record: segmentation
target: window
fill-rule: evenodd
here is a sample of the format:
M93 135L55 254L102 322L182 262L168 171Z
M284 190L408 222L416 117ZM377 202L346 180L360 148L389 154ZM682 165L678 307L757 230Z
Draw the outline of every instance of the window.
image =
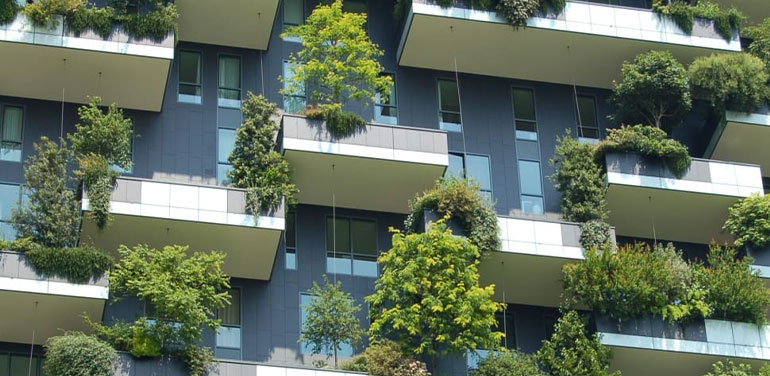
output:
M343 3L343 11L353 13L367 13L367 9L366 0L345 0Z
M21 190L20 185L10 184L0 184L0 240L12 240L16 238L16 232L10 224L12 210L20 207L21 199Z
M25 376L29 375L33 376L37 376L42 374L41 366L42 362L40 356L34 355L31 358L29 354L18 354L0 353L0 376Z
M219 106L235 108L240 108L241 90L241 62L239 57L235 56L219 56L219 79L218 102Z
M375 122L385 124L390 124L394 125L397 124L397 106L396 97L395 78L393 74L388 73L384 73L381 75L391 77L392 81L390 88L390 95L384 95L379 92L376 94L374 110L375 110Z
M591 139L596 140L600 139L598 122L595 99L593 96L581 95L577 95L577 104L576 113L578 128L578 135L580 139Z
M485 156L468 154L464 156L461 154L449 153L449 165L447 169L446 175L452 174L454 176L471 178L480 184L480 188L479 193L484 197L491 201L493 197L492 192L491 178L489 157Z
M540 163L536 161L518 160L521 192L521 205L523 213L538 214L544 214L544 207Z
M377 262L377 238L376 225L375 221L356 219L327 217L326 226L327 273L345 274L366 277L377 277L378 273Z
M21 162L22 158L23 111L23 107L13 106L4 106L0 105L0 112L2 112L0 119L0 160L4 161Z
M534 91L529 89L514 88L512 96L513 100L514 117L516 137L517 139L533 141L538 141L536 119L536 114L534 96Z
M297 26L303 23L304 19L304 7L303 0L283 0L284 7L283 20L284 29L291 26Z
M218 130L217 165L217 182L224 185L230 184L228 174L232 167L228 159L230 154L234 148L235 142L236 130L232 129L220 128Z
M295 88L290 92L289 83L290 78L294 76L295 65L287 61L283 61L283 77L284 81L283 86L284 91L283 100L284 111L291 113L297 113L306 107L305 87Z
M459 98L458 87L456 81L452 80L438 80L439 114L439 121L440 129L452 132L462 132L461 117L461 112Z
M286 269L293 270L297 270L296 247L296 213L292 211L288 211L286 215L286 229L285 233L286 241L286 252L285 265Z
M307 315L306 308L314 298L314 296L304 293L300 293L300 333L303 333L304 324L307 319ZM341 348L338 352L339 357L353 357L353 347L349 344L345 343L341 344ZM306 354L312 354L312 344L303 341L300 345L300 352ZM333 351L329 351L326 348L327 352L322 352L322 354L329 355L333 355Z
M201 104L201 55L199 52L185 51L180 51L179 60L179 78L178 101L186 103Z
M229 289L229 294L231 298L231 304L223 308L217 309L217 319L221 320L220 326L217 331L216 336L216 346L226 348L241 349L241 319L240 315L241 299L241 291L237 288Z

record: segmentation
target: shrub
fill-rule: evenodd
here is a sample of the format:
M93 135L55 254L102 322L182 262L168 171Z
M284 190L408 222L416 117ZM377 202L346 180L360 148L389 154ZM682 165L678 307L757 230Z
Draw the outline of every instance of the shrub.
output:
M547 376L549 375L540 368L535 357L531 355L525 354L514 350L497 353L497 352L490 353L488 357L478 362L478 368L469 372L470 376Z
M46 355L43 365L43 369L46 375L55 376L79 376L83 375L98 376L111 376L115 373L113 367L117 357L117 352L108 344L94 337L81 333L66 333L66 334L49 338L45 344Z
M630 124L648 124L669 130L683 121L691 109L690 87L686 69L667 51L651 51L636 56L634 62L624 62L621 71L621 82L613 82L614 88L609 100L617 109L613 119L621 123Z
M67 16L80 9L84 6L85 0L38 0L34 2L26 4L22 11L32 22L36 26L55 26L59 24L54 17L58 15Z
M740 247L745 245L756 248L764 248L770 245L770 195L755 194L743 199L730 207L728 217L722 229L730 232L735 238L735 246Z
M705 288L706 298L712 310L711 317L718 319L743 322L752 322L758 324L763 324L767 321L765 315L766 310L770 307L770 292L758 276L758 272L750 268L754 260L750 257L738 258L736 250L731 247L721 247L712 243L707 258L708 267L698 267L695 274L697 283Z
M363 353L346 362L342 363L341 369L351 371L366 372L372 376L401 376L417 370L425 365L415 364L418 367L411 367L410 364L415 363L419 363L407 356L398 343L387 339L377 339L368 346Z
M527 21L537 10L541 8L541 0L499 0L497 7L497 10L500 15L507 19L509 23L515 27L526 26Z
M712 365L712 370L703 376L753 376L752 367L748 364L738 364L736 365L733 361L728 359L725 363L718 361Z
M349 111L343 111L340 104L337 103L333 104L322 104L316 107L309 107L302 112L307 118L317 120L324 120L326 124L326 128L333 137L338 138L342 138L350 136L359 131L365 130L366 121L358 115Z
M437 185L416 198L410 202L410 212L405 221L404 225L407 233L417 232L425 210L432 210L438 212L442 216L447 214L455 221L459 222L468 235L468 239L484 254L501 249L501 242L498 233L497 215L489 202L478 193L479 187L478 183L455 177L449 176L438 181Z
M180 355L188 367L191 376L204 376L208 375L214 362L214 355L210 348L193 346L187 346Z
M582 224L581 229L580 244L585 249L599 249L611 243L611 226L606 222L599 220L592 220Z
M611 350L603 346L596 334L588 335L584 321L576 311L567 311L559 319L555 325L551 338L544 340L541 349L537 352L536 356L541 366L549 371L551 376L621 376L619 371L610 373L608 369L611 358Z
M0 25L13 21L15 18L19 8L14 0L0 0Z
M357 372L368 372L368 362L367 358L365 354L360 354L348 360L341 363L340 368L342 370ZM377 376L372 373L369 373L373 376Z
M600 163L604 163L604 156L610 152L626 152L654 158L660 158L668 169L677 176L681 176L687 169L692 161L687 148L676 140L667 138L667 133L655 127L642 125L634 126L623 126L618 129L610 129L607 137L598 144L595 155L595 160Z
M689 35L692 31L694 23L693 19L696 17L713 21L717 32L727 41L731 41L733 34L733 30L740 30L741 23L745 18L742 13L734 7L729 8L725 10L720 8L717 4L702 0L697 1L695 5L690 5L688 1L682 0L674 0L670 1L658 0L653 0L653 10L672 19L682 30Z
M732 54L713 54L709 56L699 57L690 65L689 70L690 81L695 95L709 99L715 107L722 111L727 109L745 112L751 112L761 106L768 96L768 90L767 83L770 78L767 73L763 61L757 57L746 53Z
M45 276L64 278L73 283L88 283L91 279L95 280L101 278L108 269L112 266L114 262L113 258L102 251L90 246L83 246L75 248L61 248L35 247L25 253L27 260L38 274Z
M748 47L747 51L753 55L761 59L765 64L770 73L770 18L766 18L761 24L747 28L744 32L744 36L752 40Z
M81 7L67 17L67 27L73 32L80 33L90 29L103 38L108 38L114 27L116 16L114 8L109 6L101 7L97 7L90 3Z
M556 172L548 178L554 182L555 187L561 194L561 210L565 221L582 222L605 219L607 214L605 198L606 191L605 182L605 175L600 165L594 161L595 145L588 143L581 143L568 133L563 136L557 138L557 144L554 155L550 161L551 165L555 167Z
M176 5L172 2L165 3L164 1L157 0L154 5L151 11L144 13L135 13L124 15L120 20L123 24L128 34L138 39L147 38L155 40L162 40L166 38L170 32L176 31L178 17L179 17Z

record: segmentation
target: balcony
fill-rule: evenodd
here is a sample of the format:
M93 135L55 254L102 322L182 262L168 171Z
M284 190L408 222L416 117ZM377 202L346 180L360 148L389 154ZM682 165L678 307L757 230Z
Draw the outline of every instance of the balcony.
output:
M219 4L203 0L177 0L176 3L179 14L179 39L183 41L253 49L266 50L268 46L280 0L231 0L224 4Z
M293 168L293 178L299 190L298 201L304 204L332 206L333 202L339 207L387 212L408 213L408 201L414 198L416 194L434 186L437 179L442 177L448 164L446 132L429 129L369 124L361 131L349 137L337 139L330 135L321 122L294 115L284 115L282 122L282 144L283 154Z
M233 277L266 280L270 279L273 264L285 225L282 208L274 213L261 213L258 217L245 212L245 190L214 186L202 186L137 179L123 177L118 180L110 202L113 221L101 232L89 216L84 216L81 234L81 242L91 243L116 255L119 245L123 244L130 247L139 244L147 244L152 247L162 247L166 245L190 245L190 251L203 251L218 250L227 254L223 268L224 272ZM82 207L85 212L90 210L88 198L83 198Z
M87 96L100 96L106 104L115 102L122 108L152 111L161 111L168 73L174 56L174 36L171 32L163 41L139 40L130 37L118 27L109 38L104 39L89 31L78 34L69 31L64 21L59 16L56 27L35 27L21 12L13 22L0 26L0 83L0 95L77 103L87 103Z
M659 318L643 318L626 323L619 330L616 323L608 320L597 319L597 330L603 344L612 348L613 352L612 368L622 370L624 376L665 375L700 376L711 370L711 365L717 361L730 358L737 362L750 364L757 369L770 358L770 327L744 323L716 320L696 320L682 327L678 324L670 324Z
M749 114L731 111L727 111L724 117L718 126L705 153L710 158L760 165L765 174L770 173L770 150L767 146L770 142L770 115L764 114Z
M607 194L609 221L616 229L617 235L641 238L658 239L706 244L714 240L721 243L730 240L729 235L721 230L730 206L753 193L763 193L760 166L700 159L694 159L688 170L681 178L677 178L657 160L646 159L634 154L608 153L606 159L608 189Z
M85 313L95 321L101 321L105 303L108 297L108 280L104 278L85 284L73 284L64 279L43 277L37 274L29 264L23 254L8 252L0 252L0 300L3 306L3 323L0 327L0 342L44 344L49 337L60 335L62 330L88 332L90 328L81 317Z
M668 49L681 63L688 64L696 57L722 51L741 51L741 46L737 31L730 42L725 41L715 30L713 23L704 20L696 21L691 35L687 35L670 20L660 18L650 10L581 2L569 2L561 15L543 14L528 19L527 27L516 30L494 12L467 9L458 7L441 8L431 0L412 0L410 10L405 16L405 24L398 51L398 63L403 66L455 71L455 60L460 72L591 87L611 88L613 79L618 79L623 61L632 60L637 54L657 49Z
M541 306L558 307L561 302L560 298L562 291L562 266L568 263L580 261L584 258L580 243L581 228L579 224L535 219L498 217L503 250L499 252L493 252L489 257L482 260L479 271L481 285L495 284L495 293L494 300L509 303Z

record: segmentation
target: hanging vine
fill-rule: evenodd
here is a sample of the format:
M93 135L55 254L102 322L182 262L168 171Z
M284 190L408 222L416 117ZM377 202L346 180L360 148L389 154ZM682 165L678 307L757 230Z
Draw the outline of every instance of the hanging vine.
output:
M660 15L672 19L683 31L689 35L692 33L695 18L707 19L713 21L717 32L727 41L732 40L734 30L740 31L741 22L745 19L744 15L734 7L724 10L719 5L703 0L698 0L696 4L692 5L685 1L679 0L653 0L652 10Z

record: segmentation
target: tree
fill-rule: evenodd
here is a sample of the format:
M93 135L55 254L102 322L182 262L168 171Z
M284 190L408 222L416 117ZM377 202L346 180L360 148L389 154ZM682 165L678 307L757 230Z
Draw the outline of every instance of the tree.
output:
M620 371L609 372L609 363L611 359L611 350L603 346L595 334L588 336L584 321L576 311L567 311L559 319L555 325L551 338L543 341L543 345L536 355L541 365L553 376L620 376Z
M342 11L342 0L336 0L329 5L319 4L302 25L288 28L281 36L299 38L302 42L302 49L296 54L291 54L289 61L294 68L293 76L280 78L287 84L281 94L289 94L307 91L309 99L315 104L319 104L327 115L341 116L341 106L349 99L362 102L366 105L374 100L376 92L388 97L393 79L386 75L381 75L383 68L376 58L384 54L376 44L371 41L365 30L367 15ZM326 124L334 134L336 124ZM351 129L339 129L343 133Z
M278 115L276 106L261 95L257 96L250 92L242 104L244 123L237 129L235 145L228 159L232 166L232 170L227 174L234 186L247 189L247 207L255 215L263 211L275 210L279 207L283 199L293 205L296 201L297 188L291 180L290 171L290 166L280 153L276 151L276 143L275 138L279 128L273 118Z
M25 167L25 176L26 184L24 189L27 197L27 205L12 211L12 225L20 238L29 237L35 243L44 247L59 248L75 246L78 238L80 219L80 212L73 192L67 186L67 164L71 158L71 153L67 148L66 141L60 140L60 146L44 136L33 146L37 154L28 157Z
M767 99L769 90L767 85L769 78L764 62L758 57L745 53L713 54L709 56L703 56L696 58L689 68L690 83L696 96L708 98L719 111L723 111L727 109L745 112L751 112L757 109Z
M747 246L751 248L762 249L770 245L770 195L762 195L755 193L750 196L743 199L730 207L728 217L723 226L723 230L729 231L735 238L734 244L737 247Z
M386 337L395 339L402 347L411 349L415 355L431 356L433 373L436 374L436 357L445 354L463 354L467 351L479 348L494 349L498 347L503 334L492 329L497 326L495 314L503 308L503 304L492 301L495 286L480 287L478 269L480 254L477 247L463 238L455 237L442 221L429 227L426 232L405 235L393 229L392 248L380 255L378 261L383 271L375 283L375 292L365 299L370 305L370 316L373 321L370 327L370 338L374 339Z
M306 342L312 345L311 350L313 354L318 354L324 351L332 351L334 358L334 367L338 369L338 353L344 343L353 346L359 345L364 332L356 315L361 309L361 305L356 305L352 297L341 289L341 282L330 283L326 275L323 276L324 284L322 288L315 281L312 288L307 291L312 297L310 303L305 307L306 317L302 326L302 333L298 342Z
M365 372L372 376L406 376L401 370L417 362L406 354L398 343L387 339L378 339L367 346L363 354L358 355L349 361L342 363L341 369L352 371ZM419 364L418 369L425 365Z
M541 370L534 356L513 350L497 353L496 352L490 353L488 357L479 361L477 369L471 371L469 376L548 376L548 374Z
M721 362L723 361L718 361L712 365L712 370L703 376L753 376L752 367L748 364L736 364L731 360L728 359L726 363Z
M746 37L752 40L748 47L748 52L762 60L770 73L770 18L766 18L761 24L747 28L744 31Z
M46 375L55 376L79 376L83 375L98 376L114 376L114 364L117 358L117 352L108 344L92 336L77 332L73 332L49 338L45 345L46 355L43 365L43 369Z
M679 125L687 115L691 108L690 88L686 69L667 51L651 51L637 56L633 63L624 62L622 67L620 83L613 81L614 89L609 101L616 106L617 111L613 118L621 123L630 124L643 123L653 125L668 131L673 127Z
M605 175L600 165L594 161L595 145L588 143L581 143L567 132L565 136L557 137L557 144L554 155L550 162L556 169L555 173L549 177L555 184L555 188L561 193L561 208L564 219L568 221L581 222L606 219L607 213L605 197L606 193L605 180Z

